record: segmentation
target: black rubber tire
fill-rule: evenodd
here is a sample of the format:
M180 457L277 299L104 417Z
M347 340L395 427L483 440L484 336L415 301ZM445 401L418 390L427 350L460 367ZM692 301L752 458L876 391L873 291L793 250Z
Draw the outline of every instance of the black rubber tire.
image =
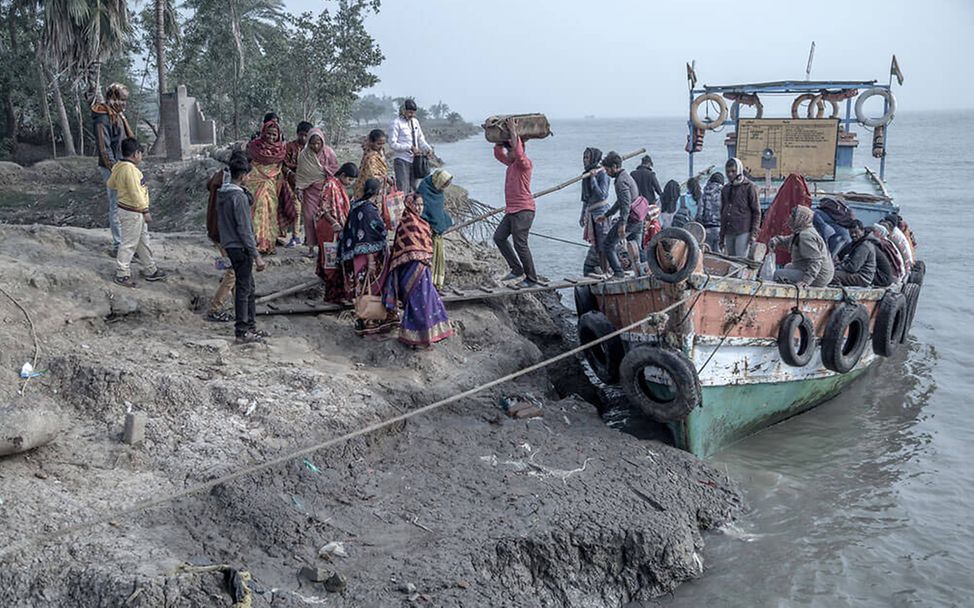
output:
M681 353L673 349L649 346L637 346L629 351L623 359L621 369L621 385L630 402L638 406L645 415L659 422L675 422L683 419L700 403L702 392L698 376L692 362ZM644 372L647 367L652 367L662 371L669 377L671 388L670 394L664 396L654 387L648 384Z
M651 239L647 247L647 261L653 276L663 282L672 284L685 280L692 274L700 259L701 254L700 247L695 238L686 230L670 227L662 230ZM656 247L663 239L673 239L682 241L687 246L687 257L685 265L681 268L674 272L665 272L661 267L656 255Z
M908 338L909 332L913 324L918 303L918 300L921 289L921 285L914 283L906 283L901 292L905 299L906 320L901 337L901 343L905 343Z
M621 337L617 336L600 343L583 351L586 360L600 380L607 384L613 385L618 383L619 379L620 366L625 353L624 344ZM603 313L596 311L589 311L580 317L578 327L578 333L580 346L614 332L616 329Z
M925 277L925 263L921 260L916 260L908 276L907 282L919 285L922 285Z
M814 355L815 340L814 325L807 316L799 312L790 312L782 321L779 327L777 342L779 353L782 359L787 365L795 367L803 367L809 363ZM799 335L799 342L796 346L794 338L796 330Z
M860 304L841 303L835 308L829 317L823 336L821 348L823 365L828 369L838 373L846 373L852 370L859 361L869 340L869 316L865 307ZM849 334L848 340L845 335L848 330Z
M879 303L872 334L872 347L875 354L886 357L892 356L903 341L903 334L906 330L909 310L907 300L901 293L887 292Z
M574 300L577 316L580 317L586 313L594 310L598 310L597 302L593 294L589 285L576 285L574 288Z

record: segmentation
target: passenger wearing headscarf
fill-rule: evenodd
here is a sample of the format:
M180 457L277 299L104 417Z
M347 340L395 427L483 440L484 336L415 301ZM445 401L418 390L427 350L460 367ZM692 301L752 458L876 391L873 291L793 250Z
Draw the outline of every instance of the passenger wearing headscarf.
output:
M453 177L450 173L442 169L437 169L430 175L421 180L416 190L423 201L420 206L422 219L428 223L431 229L433 246L432 261L432 271L433 283L437 289L442 288L445 282L445 273L446 269L443 233L453 225L453 220L445 208L445 190L452 182Z
M720 246L719 233L720 229L721 193L724 182L724 176L719 172L715 172L710 177L703 190L695 221L703 225L706 230L706 244L711 252L720 252Z
M382 183L374 178L365 181L362 198L352 203L348 218L341 232L337 247L337 256L344 274L346 294L356 300L366 295L381 297L386 275L386 266L388 261L387 228L376 205L381 204ZM359 335L373 334L391 329L396 322L394 317L387 316L382 319L372 319L356 318L355 329Z
M282 164L286 151L281 135L279 124L274 118L263 123L260 135L247 143L247 154L251 161L251 170L244 182L244 186L253 196L254 201L253 212L253 225L257 241L258 252L265 255L274 254L276 241L279 235L278 214L279 190L282 178Z
M913 266L914 260L914 255L913 248L908 238L899 226L899 215L891 214L882 219L880 223L887 230L889 239L896 247L904 261L907 271Z
M391 251L388 275L385 284L383 299L386 309L393 313L397 312L400 302L403 308L399 331L399 341L415 348L424 348L447 338L453 334L443 302L433 283L431 267L433 260L433 234L430 224L422 218L424 201L418 194L411 194L406 197L403 215L397 227L394 243Z
M875 286L886 286L894 284L906 275L906 266L901 254L895 245L889 237L889 232L886 226L881 223L872 225L872 235L878 243L876 247L877 259L877 272L873 282Z
M355 180L358 174L358 170L354 163L345 163L338 170L335 175L325 180L315 220L315 231L318 249L318 260L315 273L323 280L325 287L325 299L332 302L342 302L348 299L340 266L336 260L337 240L348 217L350 206L348 188Z
M821 287L829 284L833 277L834 267L825 242L813 227L813 212L810 207L798 206L793 208L788 221L792 234L774 237L768 243L768 250L788 246L792 261L774 272L774 281L794 284L801 286Z
M326 145L323 132L318 128L312 128L309 133L306 145L298 155L295 184L301 203L303 224L305 231L305 243L309 249L309 257L314 257L314 250L319 240L316 230L316 221L319 211L323 190L328 179L338 171L337 157L332 149Z
M591 244L583 264L583 272L587 275L603 274L608 271L608 262L602 251L607 229L606 224L596 219L604 216L609 207L608 200L610 180L609 175L601 165L602 153L598 148L586 148L582 158L584 172L592 174L582 180L580 227L583 227L583 239Z
M725 165L728 182L722 189L721 206L720 240L727 255L735 257L746 257L751 246L757 239L761 221L761 210L756 186L744 175L743 165L740 160L734 156Z

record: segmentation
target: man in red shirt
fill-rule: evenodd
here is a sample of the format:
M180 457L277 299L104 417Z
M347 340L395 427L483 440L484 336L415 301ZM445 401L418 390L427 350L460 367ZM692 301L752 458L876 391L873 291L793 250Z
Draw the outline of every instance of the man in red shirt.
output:
M534 220L536 207L531 191L531 179L533 164L526 154L523 140L517 134L515 120L509 117L505 123L510 136L509 142L494 145L494 157L507 166L505 181L505 214L494 234L493 239L510 268L510 273L501 280L505 282L524 278L516 287L530 287L544 284L536 273L532 255L528 245L529 232ZM513 248L509 238L513 238Z

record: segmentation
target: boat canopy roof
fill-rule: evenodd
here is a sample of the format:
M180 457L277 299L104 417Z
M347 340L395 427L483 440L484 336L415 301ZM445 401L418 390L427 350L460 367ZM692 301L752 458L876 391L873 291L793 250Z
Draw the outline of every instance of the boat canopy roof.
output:
M862 81L821 81L788 80L760 83L750 83L730 85L704 85L703 89L694 90L695 94L701 92L712 93L732 92L753 93L800 93L812 91L820 91L824 89L837 90L846 90L876 87L888 88L888 86L878 84L876 80Z

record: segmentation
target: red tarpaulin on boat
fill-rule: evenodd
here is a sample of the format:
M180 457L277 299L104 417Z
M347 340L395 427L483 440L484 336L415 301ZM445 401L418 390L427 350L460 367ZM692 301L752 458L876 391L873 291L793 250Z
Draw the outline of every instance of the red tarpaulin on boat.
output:
M793 208L800 206L811 207L812 198L805 180L800 174L791 173L784 181L778 191L771 205L765 213L757 241L766 244L775 236L790 235L791 231L788 225L788 219ZM775 249L776 263L783 264L790 262L790 251L786 248Z

